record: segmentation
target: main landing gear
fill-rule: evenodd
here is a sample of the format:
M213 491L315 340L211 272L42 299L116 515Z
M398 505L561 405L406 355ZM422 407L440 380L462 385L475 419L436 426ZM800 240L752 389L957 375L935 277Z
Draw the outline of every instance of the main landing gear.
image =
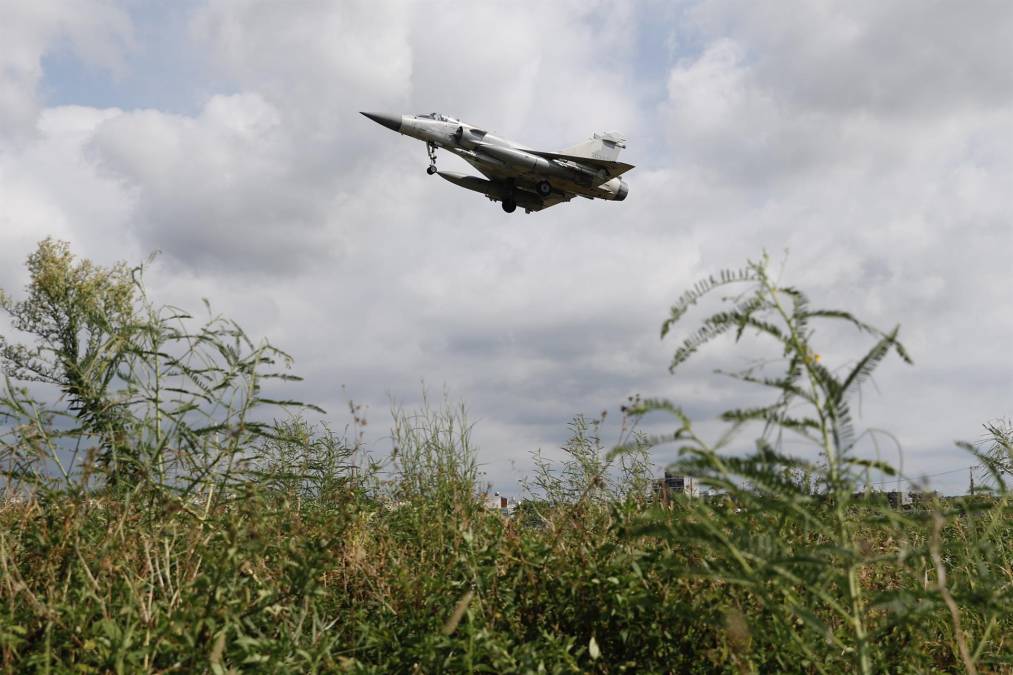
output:
M430 163L426 170L428 175L432 175L438 172L436 165L436 154L437 146L432 142L427 142L426 144L427 152Z
M502 208L506 213L510 213L514 212L517 206L516 202L512 199L507 198L502 201Z
M552 188L551 184L547 181L543 180L538 183L536 187L537 191L540 196L544 198L549 196L552 192Z

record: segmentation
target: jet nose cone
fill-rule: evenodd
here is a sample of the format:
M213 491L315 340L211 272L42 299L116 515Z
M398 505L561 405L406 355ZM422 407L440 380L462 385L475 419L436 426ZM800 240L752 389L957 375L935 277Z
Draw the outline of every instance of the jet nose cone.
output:
M361 114L377 123L382 125L392 130L399 132L402 124L402 116L383 113L360 112Z

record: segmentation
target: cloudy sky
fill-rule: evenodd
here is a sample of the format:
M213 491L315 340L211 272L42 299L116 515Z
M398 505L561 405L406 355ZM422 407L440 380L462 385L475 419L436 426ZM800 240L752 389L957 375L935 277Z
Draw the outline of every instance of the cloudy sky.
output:
M384 0L36 0L0 0L0 287L14 291L25 285L24 258L46 234L69 240L79 254L107 264L162 252L148 278L156 299L197 309L203 296L250 331L291 352L305 381L289 393L327 408L340 429L349 397L368 406L372 444L382 451L391 397L412 406L425 385L468 403L486 472L499 489L516 493L533 450L559 447L571 415L616 411L630 393L672 397L704 424L742 399L742 389L711 374L746 362L751 345L713 344L676 377L666 372L676 341L657 337L670 304L698 277L770 252L788 282L806 288L818 304L848 309L885 329L897 323L916 364L887 363L861 398L862 425L892 431L903 445L905 470L919 476L968 466L953 439L980 439L982 423L1013 415L1013 299L1008 270L1013 244L1013 6L1004 1L794 2L705 1L395 2ZM601 129L627 134L630 194L624 203L578 201L540 213L508 215L480 196L427 176L424 146L365 120L357 111L447 112L529 145L552 150L568 146ZM967 473L957 470L934 479L946 491L963 491ZM847 340L822 347L835 364L856 353ZM441 168L466 170L464 163L444 153Z

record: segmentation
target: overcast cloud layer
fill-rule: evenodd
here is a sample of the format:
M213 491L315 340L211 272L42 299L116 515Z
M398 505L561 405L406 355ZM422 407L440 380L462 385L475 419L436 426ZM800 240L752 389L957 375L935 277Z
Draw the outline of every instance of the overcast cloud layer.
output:
M970 464L951 441L979 438L982 423L1013 414L1013 296L1008 279L1013 202L1013 7L1005 2L616 2L346 2L186 1L155 10L131 0L0 0L0 287L14 291L26 283L22 260L46 234L70 240L78 253L105 263L163 252L149 278L157 299L196 308L204 296L251 331L290 351L306 381L293 395L328 407L338 427L348 397L368 405L375 447L382 450L388 400L418 401L422 381L468 403L490 481L513 494L535 448L551 451L564 440L569 416L613 411L632 393L670 396L704 421L737 402L737 388L711 374L713 367L734 367L750 352L713 344L679 377L665 371L675 343L658 341L658 328L674 298L698 277L770 252L779 264L789 249L784 279L807 290L820 305L845 308L885 328L899 322L916 366L885 365L862 400L863 425L890 429L903 443L907 472L930 475ZM622 203L578 201L537 214L506 214L479 196L426 176L424 147L359 117L358 110L446 112L538 148L565 148L597 130L619 129L629 137L630 197ZM943 490L962 491L967 477L961 471L936 478ZM463 163L444 153L442 167L465 170ZM827 346L827 359L845 359L844 348Z

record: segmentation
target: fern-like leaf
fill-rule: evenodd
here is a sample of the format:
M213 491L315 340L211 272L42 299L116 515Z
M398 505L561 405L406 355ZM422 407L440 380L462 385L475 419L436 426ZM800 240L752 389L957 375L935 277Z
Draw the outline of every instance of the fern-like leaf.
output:
M712 275L695 283L693 287L682 294L671 308L669 318L662 324L661 333L662 338L666 337L672 326L694 305L706 294L718 287L740 282L755 281L757 277L755 271L752 267L748 267L735 270L721 270L717 276Z
M887 355L891 349L898 343L896 339L899 327L895 327L891 332L883 336L856 364L842 382L838 396L843 397L854 387L860 386L871 374Z

